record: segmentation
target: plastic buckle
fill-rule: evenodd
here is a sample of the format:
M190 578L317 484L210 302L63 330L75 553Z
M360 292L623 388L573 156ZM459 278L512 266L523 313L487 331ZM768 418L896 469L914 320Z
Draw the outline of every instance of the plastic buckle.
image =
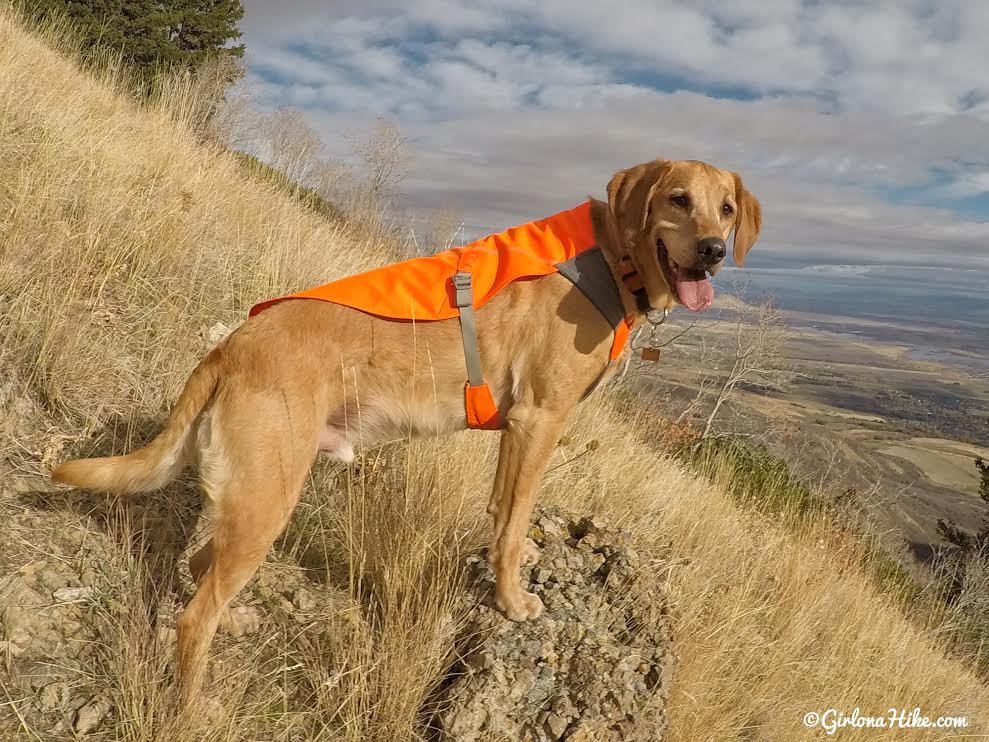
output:
M468 306L472 306L473 301L472 282L472 275L468 272L458 271L453 277L453 283L456 291L455 300L457 308Z

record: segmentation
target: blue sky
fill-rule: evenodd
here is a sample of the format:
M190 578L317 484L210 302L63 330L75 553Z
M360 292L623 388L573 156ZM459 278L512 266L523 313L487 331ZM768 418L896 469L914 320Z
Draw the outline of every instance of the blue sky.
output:
M744 3L617 0L610 2L424 0L416 3L377 0L325 2L247 0L244 23L248 70L243 86L260 108L296 107L320 136L327 157L348 157L348 138L366 136L379 115L391 120L408 140L415 159L400 194L402 206L422 215L439 208L454 211L474 236L569 207L589 194L600 195L612 171L655 157L695 158L738 171L765 206L766 227L760 252L792 261L989 268L989 4L976 0L824 3L784 0Z

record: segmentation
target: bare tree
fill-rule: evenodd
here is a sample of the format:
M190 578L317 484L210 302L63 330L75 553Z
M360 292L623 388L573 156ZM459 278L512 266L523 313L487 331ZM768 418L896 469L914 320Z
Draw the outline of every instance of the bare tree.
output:
M782 391L792 382L796 374L793 362L784 356L785 345L790 334L782 314L770 300L752 309L741 304L736 310L732 340L727 356L728 366L723 373L703 379L695 402L706 400L710 405L700 436L702 440L712 435L723 411L740 389L758 389L764 391Z
M266 159L271 166L285 175L290 181L307 186L311 180L318 162L323 146L317 134L306 122L301 112L291 108L284 108L276 111L266 123L265 128Z
M389 198L396 188L407 176L411 158L406 139L402 136L396 127L384 118L379 117L373 134L366 140L349 139L349 143L360 160L362 165L368 195L376 201Z
M261 116L253 106L251 96L234 87L217 106L212 117L205 121L206 126L200 135L204 140L215 142L228 149L247 151L256 143L258 131L260 127Z
M355 175L351 166L341 161L332 159L317 160L312 166L308 185L322 197L332 202L345 202L348 194L353 193L354 187Z

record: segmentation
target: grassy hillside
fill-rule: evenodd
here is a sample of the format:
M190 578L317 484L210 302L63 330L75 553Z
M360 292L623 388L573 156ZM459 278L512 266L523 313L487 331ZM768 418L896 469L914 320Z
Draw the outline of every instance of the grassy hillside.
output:
M38 711L39 678L62 672L70 695L107 697L113 710L96 738L134 740L403 740L420 738L422 704L449 662L459 609L450 602L462 554L487 540L484 510L498 438L478 431L439 440L385 446L365 454L360 470L318 465L296 518L257 579L237 600L238 611L262 624L250 638L222 637L215 648L209 700L197 727L175 720L169 687L175 614L190 594L182 547L197 536L195 485L185 480L160 493L122 502L51 490L41 475L68 451L117 450L149 435L209 342L214 324L234 325L257 299L378 265L394 253L385 235L326 220L270 182L249 178L235 156L200 144L183 122L181 89L158 110L143 109L120 93L113 75L87 76L44 41L28 35L8 12L0 12L0 516L6 527L0 579L54 574L92 587L96 598L64 614L85 653L53 646L53 664L7 656L0 664L0 738L49 739L58 717ZM821 736L801 724L806 711L832 709L882 715L891 707L920 708L927 716L969 716L968 736L989 733L989 690L940 647L936 633L912 626L861 570L860 546L822 523L810 522L795 532L734 504L724 482L702 480L658 452L649 416L620 413L605 396L579 408L552 465L564 463L598 440L592 452L549 473L540 499L581 512L600 513L632 529L675 605L678 666L670 704L670 739L685 742L705 739L796 740ZM886 736L896 740L932 739L930 732L904 729ZM844 729L842 740L873 740L876 730Z

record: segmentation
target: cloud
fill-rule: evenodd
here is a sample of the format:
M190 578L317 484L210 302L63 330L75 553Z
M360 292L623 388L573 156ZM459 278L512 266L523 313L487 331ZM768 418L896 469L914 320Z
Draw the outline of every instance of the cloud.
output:
M985 145L989 116L989 55L980 30L989 27L989 6L979 2L847 2L839 4L770 0L756 4L638 0L606 3L506 0L480 6L465 0L426 0L415 4L381 1L324 3L247 1L244 27L249 69L245 84L264 107L293 106L302 109L335 155L346 155L345 135L368 131L375 116L387 115L411 141L416 163L403 187L403 203L416 210L452 206L476 235L568 207L588 194L600 195L612 171L657 156L703 159L739 171L763 202L766 216L765 251L823 262L880 262L989 267L987 214L961 208L962 200L989 193L989 149Z

